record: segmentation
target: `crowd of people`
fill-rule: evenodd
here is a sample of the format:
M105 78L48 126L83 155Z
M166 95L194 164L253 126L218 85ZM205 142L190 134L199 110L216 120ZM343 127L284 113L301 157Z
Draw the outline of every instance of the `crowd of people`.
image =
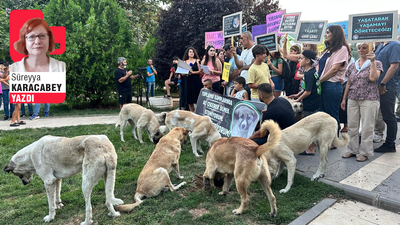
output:
M291 45L288 53L287 42L287 37L283 36L283 45L277 52L271 52L262 45L254 45L251 32L247 31L242 34L240 38L241 49L235 47L228 44L217 50L211 45L206 48L206 54L202 61L193 47L188 48L184 55L183 60L193 68L189 74L174 74L176 68L171 71L170 78L165 84L178 84L170 81L172 76L180 79L180 109L193 111L201 88L207 88L215 92L245 100L258 101L264 102L268 107L267 111L263 113L263 120L272 119L278 122L282 129L295 123L294 117L283 112L292 110L280 96L285 95L295 101L302 101L304 110L304 118L318 111L324 111L336 120L339 128L337 132L348 132L351 140L348 146L348 151L342 158L357 157L357 161L365 161L376 152L395 152L395 141L397 133L397 123L394 110L398 91L398 83L400 55L400 41L394 41L374 43L374 48L370 49L369 43L360 43L356 45L359 59L355 61L351 54L351 47L347 41L342 27L338 25L331 25L326 29L325 38L325 48L320 54L316 44ZM223 62L230 62L229 80L222 80ZM283 65L286 61L290 70L290 78L282 79ZM378 149L373 149L373 142L382 142L386 123L386 141ZM267 137L259 137L257 131L251 138L260 144L265 143ZM302 155L314 155L315 142ZM200 65L208 66L209 70L206 74ZM166 97L171 96L168 87ZM345 124L341 130L341 123ZM335 145L330 148L335 149Z

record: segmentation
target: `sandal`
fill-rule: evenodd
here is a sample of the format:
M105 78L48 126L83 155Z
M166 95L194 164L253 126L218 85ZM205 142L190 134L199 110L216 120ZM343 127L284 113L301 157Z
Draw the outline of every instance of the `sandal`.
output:
M26 122L25 122L21 120L18 124L21 125L26 125Z
M172 96L169 95L164 95L164 98L168 98Z
M307 155L312 156L316 154L314 153L308 153L305 151L304 151L298 155Z
M16 122L9 125L13 127L15 127L20 125Z

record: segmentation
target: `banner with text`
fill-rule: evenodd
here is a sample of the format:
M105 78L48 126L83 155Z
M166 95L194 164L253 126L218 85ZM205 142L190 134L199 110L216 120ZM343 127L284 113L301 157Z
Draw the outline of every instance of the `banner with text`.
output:
M398 16L398 11L390 11L388 12L382 12L363 14L349 15L349 35L348 42L363 42L386 41L393 41L397 40Z
M300 26L297 33L296 42L301 43L306 43L317 44L322 42L322 39L325 33L327 25L327 21L323 21L302 21L300 22Z
M267 31L266 33L278 32L282 16L282 15L286 13L286 10L281 10L283 11L274 12L276 13L268 14L266 17L266 21ZM279 36L284 34L278 33L276 34Z
M278 33L279 32L282 33L297 33L297 31L299 27L301 13L299 12L295 13L291 13L283 14L281 20Z
M208 45L212 45L217 49L222 49L225 43L224 42L223 32L221 31L217 31L213 32L205 32L205 49L206 49Z
M260 102L241 101L241 100L227 96L225 96L207 89L203 89L200 94L197 103L196 114L208 116L210 117L214 125L220 134L225 137L230 137L234 136L247 138L252 135L257 124L261 119L261 110L264 109L265 104Z
M269 52L277 52L278 50L278 46L277 35L275 31L274 33L266 34L258 36L255 37L256 44L261 44L268 48Z
M224 38L228 37L241 35L242 31L242 12L237 12L223 17L223 34Z

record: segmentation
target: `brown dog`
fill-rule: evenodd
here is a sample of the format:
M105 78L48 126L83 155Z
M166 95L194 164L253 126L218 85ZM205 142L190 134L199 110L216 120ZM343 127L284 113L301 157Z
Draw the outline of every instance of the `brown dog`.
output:
M235 214L241 214L247 206L249 199L247 192L247 189L251 182L257 178L269 200L271 209L270 216L276 216L277 214L276 202L275 197L270 187L271 179L267 161L263 154L276 147L279 143L281 135L281 131L278 124L271 120L267 120L262 125L260 130L263 135L268 131L270 132L267 144L259 146L251 140L240 137L222 138L214 143L208 151L206 159L206 170L203 176L205 189L210 189L210 179L214 179L217 174L226 174L222 191L218 194L222 195L227 194L233 178L235 178L237 190L241 196L241 204L239 208L232 211Z
M165 190L176 191L183 185L187 182L183 182L176 186L173 185L170 180L169 173L174 169L179 180L185 178L179 174L179 159L181 151L181 144L186 138L189 132L186 128L179 127L171 130L166 136L162 137L153 152L140 174L137 183L137 189L134 198L136 203L132 204L120 205L116 208L121 211L130 211L142 203L142 197L153 197L158 195L161 191Z

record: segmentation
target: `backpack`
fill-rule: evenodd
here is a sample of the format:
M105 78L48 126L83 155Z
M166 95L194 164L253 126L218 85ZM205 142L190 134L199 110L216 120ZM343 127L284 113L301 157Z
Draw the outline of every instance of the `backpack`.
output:
M287 82L291 81L293 78L292 76L290 67L287 61L286 60L282 60L283 67L281 77L281 79Z

